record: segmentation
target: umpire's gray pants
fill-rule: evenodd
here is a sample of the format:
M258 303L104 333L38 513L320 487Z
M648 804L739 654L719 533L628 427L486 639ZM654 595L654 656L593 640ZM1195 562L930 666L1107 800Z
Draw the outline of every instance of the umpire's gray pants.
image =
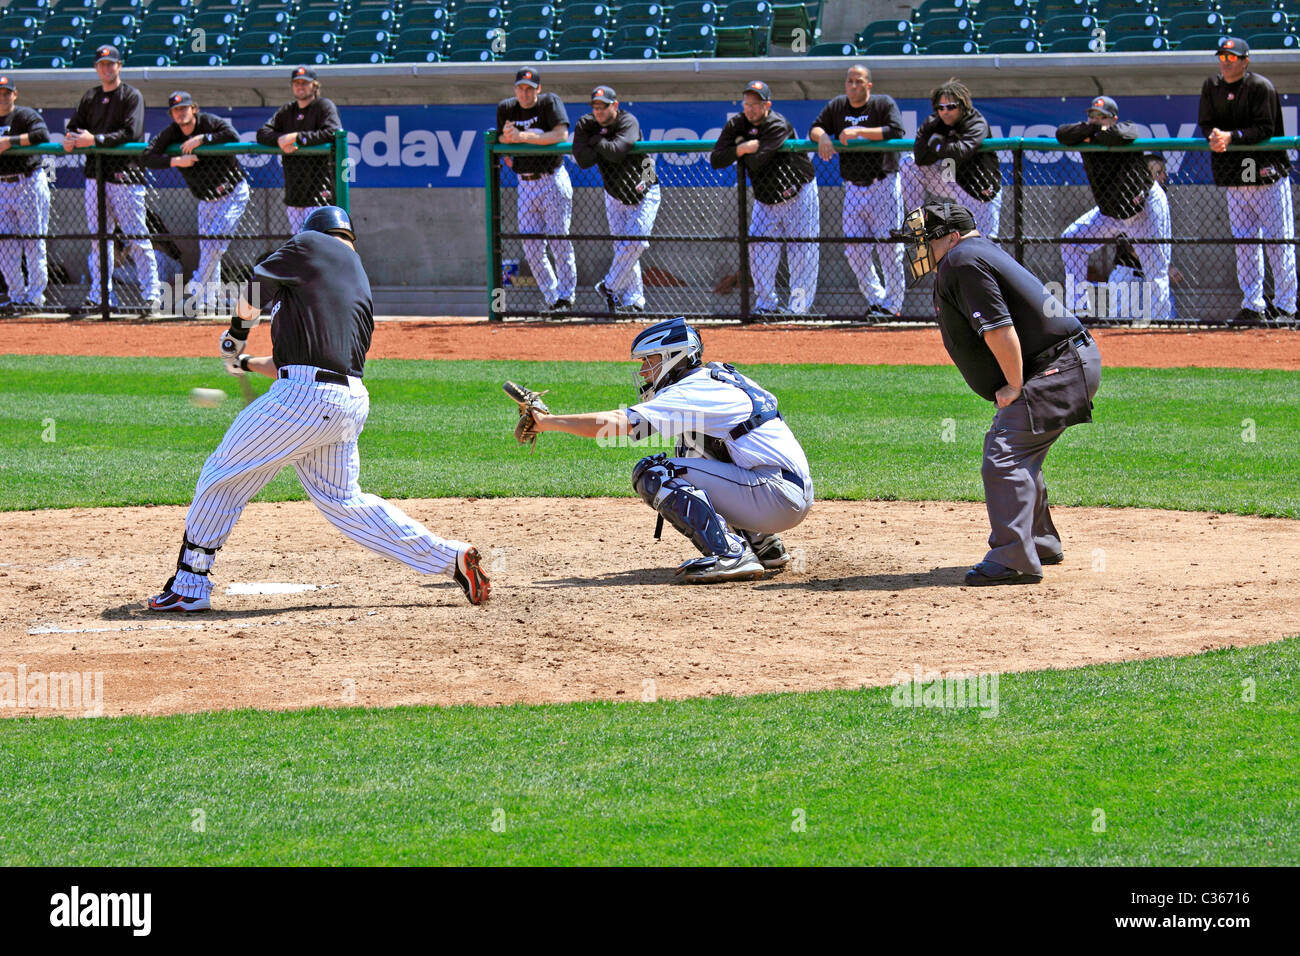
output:
M1021 396L1009 405L997 411L990 429L985 436L982 475L991 530L986 560L1029 574L1042 574L1041 557L1050 557L1062 552L1062 544L1050 515L1046 484L1042 474L1043 462L1052 445L1065 430L1061 428L1035 435L1031 430L1025 398ZM1100 354L1095 343L1078 349L1090 398L1096 394L1100 383L1101 365Z
M723 517L733 531L743 530L763 534L773 534L793 528L803 520L813 503L812 479L807 479L803 487L788 480L776 469L752 470L706 458L671 458L670 462L675 473L706 492L715 511Z

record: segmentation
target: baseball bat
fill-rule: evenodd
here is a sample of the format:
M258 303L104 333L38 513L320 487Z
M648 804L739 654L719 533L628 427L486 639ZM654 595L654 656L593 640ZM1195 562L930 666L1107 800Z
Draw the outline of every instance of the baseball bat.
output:
M239 383L240 390L243 396L245 408L256 399L257 395L253 387L247 377L247 373L242 373L236 376Z

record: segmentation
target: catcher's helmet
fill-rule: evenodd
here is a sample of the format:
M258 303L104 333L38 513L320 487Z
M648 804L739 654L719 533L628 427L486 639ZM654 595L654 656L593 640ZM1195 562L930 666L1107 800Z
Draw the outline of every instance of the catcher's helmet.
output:
M638 360L659 356L660 362L652 379L648 382L638 377L638 392L641 399L648 400L664 387L675 382L692 370L702 365L703 346L698 332L686 323L683 316L657 323L638 334L631 345L631 359Z
M955 232L964 233L975 228L974 216L963 206L950 202L934 202L907 212L901 229L891 231L891 237L904 243L910 277L912 281L918 280L936 267L930 251L929 242Z
M334 206L323 206L317 208L306 218L300 231L314 231L341 236L351 241L355 241L355 233L348 213L340 207Z

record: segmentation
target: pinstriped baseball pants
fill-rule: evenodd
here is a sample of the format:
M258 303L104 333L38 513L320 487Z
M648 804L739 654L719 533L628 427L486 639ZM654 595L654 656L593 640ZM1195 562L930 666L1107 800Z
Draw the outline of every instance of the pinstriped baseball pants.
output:
M360 490L357 441L369 412L369 395L360 379L351 378L348 385L314 382L315 367L286 365L290 378L277 379L268 391L241 412L203 468L186 518L185 535L194 548L186 548L181 559L199 572L210 569L214 556L197 548L217 549L224 544L247 503L286 465L293 465L303 486L322 514L343 534L369 550L404 563L424 574L453 574L459 544L436 536L388 501ZM207 576L178 570L171 590L185 597L206 597L213 588Z

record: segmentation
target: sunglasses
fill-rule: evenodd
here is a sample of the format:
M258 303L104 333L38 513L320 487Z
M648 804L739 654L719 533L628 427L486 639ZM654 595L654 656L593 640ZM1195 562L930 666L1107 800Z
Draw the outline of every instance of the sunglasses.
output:
M956 104L937 104L936 110L945 112L950 111L954 111L960 109L960 106Z
M1217 59L1222 62L1234 62L1243 58L1237 54L1227 53L1219 53Z

